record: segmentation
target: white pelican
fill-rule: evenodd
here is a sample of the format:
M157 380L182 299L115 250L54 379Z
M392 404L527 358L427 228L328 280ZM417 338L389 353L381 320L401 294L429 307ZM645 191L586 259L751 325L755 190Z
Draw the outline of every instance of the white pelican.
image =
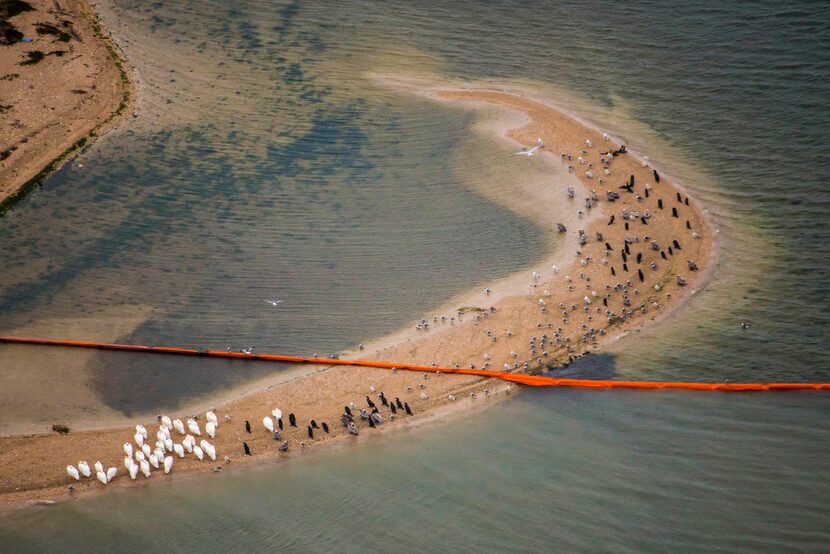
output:
M148 457L152 452L149 445L145 443L145 444L142 445L141 449L145 456Z
M165 474L169 474L172 468L173 464L173 458L169 456L168 456L164 458L163 466L164 472Z
M80 475L78 471L74 466L70 465L68 465L67 467L66 465L66 470L69 475L70 476L76 480L80 480Z
M193 451L196 456L199 460L203 460L204 454L203 450L197 445L193 447Z
M173 430L172 422L171 418L165 415L164 417L163 415L161 421L163 426L169 430Z
M104 470L102 463L100 461L96 461L94 465L96 472L103 472Z
M214 462L216 458L216 452L215 448L212 444L207 441L203 439L200 443L201 450L202 449Z
M133 448L131 444L129 442L125 442L123 446L123 450L126 456L131 457L132 457L133 452Z
M200 436L201 434L198 424L194 419L188 419L187 422L187 426L189 431L194 435Z
M146 429L143 425L136 425L135 430L136 428L136 432L141 434L144 438L145 440L148 436L148 433Z
M97 471L96 474L97 479L103 484L106 485L108 481L107 480L107 474L102 471Z
M134 436L134 439L137 445L140 447L144 444L144 437L141 433L137 432Z
M139 466L138 465L133 463L128 469L129 474L131 480L135 480L136 477L139 470Z
M148 458L149 461L152 466L157 469L159 468L159 464L157 456L155 454L151 454Z
M78 469L83 476L87 477L91 477L91 471L89 466L86 461L80 461L78 464Z
M182 444L183 449L189 453L193 453L193 444L195 443L195 439L193 439L192 435L187 435L181 444ZM192 440L193 442L190 441Z
M164 447L167 452L172 452L173 450L173 443L172 439L169 438L164 441Z
M268 416L265 416L262 421L263 425L269 432L273 433L274 429L274 424L272 419Z
M184 452L184 448L181 443L180 445L179 443L173 445L173 451L181 458L183 458L185 454Z
M143 474L144 474L145 478L149 478L150 476L150 467L149 463L145 460L140 461L140 469Z
M176 419L172 422L174 427L177 432L183 435L185 434L185 430L184 425L180 419Z
M139 462L145 461L147 459L142 451L137 451L135 454L135 459Z
M207 421L213 423L215 427L218 427L218 419L215 413L211 410L212 411L207 411L205 415Z
M212 421L208 421L205 426L205 430L207 435L212 438L214 438L216 429L215 425Z
M278 408L274 408L271 413L275 420L278 420L282 418L282 411Z
M125 469L129 470L129 469L134 463L131 457L125 457L123 461Z
M106 473L106 478L108 483L109 482L116 476L117 472L117 468L115 467L109 467Z

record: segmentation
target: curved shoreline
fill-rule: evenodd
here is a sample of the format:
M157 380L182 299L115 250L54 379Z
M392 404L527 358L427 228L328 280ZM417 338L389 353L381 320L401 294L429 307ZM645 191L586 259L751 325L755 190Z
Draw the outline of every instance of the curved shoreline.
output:
M122 119L131 112L135 101L135 89L134 80L127 69L129 66L122 52L105 33L101 22L88 0L77 0L79 12L75 14L75 22L82 22L86 24L100 47L106 50L108 58L119 74L121 93L116 105L114 101L103 105L98 112L99 117L106 117L69 144L65 142L51 149L51 160L40 169L23 167L28 172L12 177L5 195L0 194L0 217L23 199L50 176L81 153L97 139L115 128ZM46 136L41 136L33 148L50 140L60 140L60 135L56 132L51 135L47 132ZM9 172L16 164L10 164Z
M493 295L472 292L455 299L443 308L443 315L454 319L431 321L428 330L402 331L368 346L366 358L398 359L420 364L481 365L483 352L491 354L494 369L501 369L501 364L529 361L530 369L540 369L596 349L642 325L674 311L690 297L672 280L683 260L666 260L648 281L663 284L658 294L644 290L641 298L660 302L660 307L636 313L583 343L579 339L580 324L589 324L596 311L571 310L562 338L578 340L549 347L550 354L538 365L527 346L527 339L549 330L536 324L556 322L554 299L575 303L587 289L568 291L564 275L582 273L591 278L595 290L608 283L607 267L599 262L603 242L614 243L617 256L625 234L620 221L616 226L605 226L605 217L634 201L625 195L616 205L601 200L584 220L576 217L576 209L582 206L582 198L564 201L573 202L572 221L583 224L590 239L584 249L594 259L583 266L573 252L579 236L569 222L565 239L539 264L493 284ZM488 389L495 397L507 389L481 377L445 375L425 381L420 374L369 368L325 368L232 400L217 410L221 419L227 413L234 421L220 425L215 443L220 457L231 454L236 465L279 459L274 441L258 422L275 406L298 413L298 419L314 418L331 423L331 437L308 441L304 448L296 447L306 437L303 428L289 429L283 434L301 454L309 452L332 439L350 440L337 421L343 405L369 394L370 384L391 397L400 396L411 404L416 415L412 420L400 417L382 427L398 427L402 421L418 421L450 406L449 394L459 397ZM45 435L0 438L0 465L11 469L0 481L0 495L6 503L19 505L35 499L66 497L67 479L62 466L83 459L99 459L121 471L115 482L125 487L137 484L124 478L119 445L133 435L129 428L76 432L65 436ZM549 151L563 149L576 153L587 136L594 137L593 156L602 144L599 133L554 107L511 94L492 91L453 90L434 96L435 101L456 103L475 110L487 105L502 113L524 112L526 122L519 129L510 124L501 130L510 140L530 146L542 135ZM577 183L574 189L589 190L593 183L585 175L577 176L555 168L562 161L548 153L521 161L540 163L557 177L556 187L527 189L529 197L510 200L534 210L542 229L554 234L557 222L548 215L543 203L562 201L565 184ZM695 201L687 208L681 208L702 236L698 241L682 237L685 255L692 251L703 272L710 267L712 232ZM639 185L652 168L644 168L633 155L623 155L612 161L614 182L636 172ZM648 232L667 241L683 232L682 225L656 213ZM201 462L188 458L177 460L173 474L209 470L224 463ZM543 312L538 303L544 288L550 288L550 313ZM75 484L75 493L101 488L97 483L87 480ZM662 179L660 193L674 197L678 189ZM240 457L242 440L248 441L255 455L249 458ZM469 305L484 311L458 315L451 309ZM705 275L692 275L688 275L688 291L705 279ZM246 434L241 427L244 420L251 420L255 434ZM559 274L550 270L551 262L565 259ZM621 295L608 292L615 307L622 301ZM542 273L538 283L531 283L530 271ZM419 398L420 385L424 385L429 398ZM604 232L604 242L594 241L595 232ZM485 331L485 326L495 330L496 342ZM178 417L195 412L178 409ZM13 449L19 456L3 455Z

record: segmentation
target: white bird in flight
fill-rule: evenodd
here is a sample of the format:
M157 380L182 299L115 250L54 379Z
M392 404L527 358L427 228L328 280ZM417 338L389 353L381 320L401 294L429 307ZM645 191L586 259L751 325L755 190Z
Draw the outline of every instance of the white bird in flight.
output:
M275 307L284 302L282 301L284 300L269 300L267 299L263 301Z
M536 153L540 148L544 147L544 143L541 138L537 138L537 146L530 149L524 148L520 151L515 153L515 155L522 155L530 157Z

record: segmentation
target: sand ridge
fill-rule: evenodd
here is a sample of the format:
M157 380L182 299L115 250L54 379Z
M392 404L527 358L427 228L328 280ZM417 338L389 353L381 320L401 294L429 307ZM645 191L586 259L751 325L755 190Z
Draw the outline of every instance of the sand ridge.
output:
M353 353L357 357L424 364L470 366L533 371L564 363L678 307L700 283L703 271L689 270L687 260L693 260L703 270L710 259L713 234L696 202L665 178L656 183L649 163L629 153L616 156L608 165L610 175L604 174L601 153L620 147L562 111L521 95L487 90L432 90L428 94L437 101L473 110L485 104L528 116L521 127L510 126L499 130L518 144L533 147L538 137L544 140L543 158L547 164L562 164L566 175L532 200L549 203L551 191L564 196L568 184L578 181L571 200L573 216L566 224L565 241L545 262L491 285L492 292L475 291L452 302L409 328ZM304 454L333 441L361 440L375 431L357 417L361 437L352 438L338 420L346 405L366 406L366 395L380 406L385 430L439 413L462 398L481 404L507 393L507 385L478 377L442 375L339 366L301 373L261 391L232 400L216 409L221 423L215 440L218 462L196 461L192 456L176 460L172 476L155 475L147 482L159 482L175 475L227 466L223 456L230 456L232 467ZM132 486L145 480L130 481L123 470L121 444L132 439L131 427L99 431L0 438L0 493L6 503L18 505L34 499L65 498L68 485L73 483L73 494L102 488L94 479L70 483L63 466L85 460L119 468L119 474L110 486ZM290 442L288 454L279 454L276 442L260 423L275 407L296 414L298 428L286 426L281 438ZM398 413L393 421L370 387L392 399L399 397L413 408L414 417ZM311 419L329 424L330 435L318 430L310 440L306 427ZM623 210L652 214L648 220L622 218ZM636 182L632 194L618 188L633 176ZM584 201L595 188L598 199L589 210ZM621 256L628 235L629 253L625 270ZM606 190L618 191L620 199L608 203ZM242 441L247 442L254 456L243 456ZM685 288L677 284L678 274L687 280ZM168 415L184 418L195 412L182 412ZM144 422L154 435L156 422ZM252 433L245 432L244 421L252 424ZM587 241L580 246L580 225ZM651 190L648 199L643 196L647 182ZM547 228L558 222L542 221ZM652 250L651 241L658 243L658 250ZM593 177L586 176L590 162Z

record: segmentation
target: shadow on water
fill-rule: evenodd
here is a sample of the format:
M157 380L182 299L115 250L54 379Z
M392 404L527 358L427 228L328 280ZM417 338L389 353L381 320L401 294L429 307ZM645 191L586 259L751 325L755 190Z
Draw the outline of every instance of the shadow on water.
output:
M559 378L589 379L592 380L614 380L617 376L616 355L611 353L588 353L564 367L550 370L544 373L545 376Z

